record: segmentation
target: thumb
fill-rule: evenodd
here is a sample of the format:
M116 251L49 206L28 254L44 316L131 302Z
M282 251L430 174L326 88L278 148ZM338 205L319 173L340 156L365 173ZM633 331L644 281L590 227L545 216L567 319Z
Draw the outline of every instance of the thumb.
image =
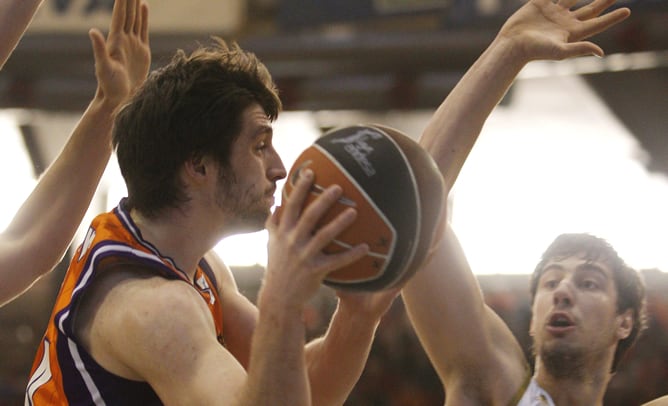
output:
M596 55L594 56L602 57L604 56L604 52L600 47L595 44L591 42L585 41L576 42L565 45L563 50L564 52L563 58L569 58L581 56Z
M93 28L94 29L89 30L89 37L91 41L93 51L96 64L102 63L106 63L108 58L107 56L105 39L101 32L97 29Z

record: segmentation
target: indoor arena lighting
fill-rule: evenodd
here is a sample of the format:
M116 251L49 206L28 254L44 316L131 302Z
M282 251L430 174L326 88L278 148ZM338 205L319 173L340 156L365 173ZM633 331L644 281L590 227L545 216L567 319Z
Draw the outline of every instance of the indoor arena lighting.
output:
M4 230L10 222L16 212L33 189L36 182L33 174L33 170L27 150L19 132L14 114L7 112L0 111L0 188L3 192L0 201L0 230Z
M541 253L557 234L568 232L589 232L608 239L632 266L641 269L655 268L668 271L668 253L662 245L668 225L665 209L668 205L668 182L664 175L648 172L645 164L646 154L636 140L580 78L572 75L525 76L516 82L511 103L498 107L489 119L455 186L452 197L452 222L475 274L522 274L531 272ZM274 143L288 170L299 153L317 138L325 116L326 125L347 125L362 122L381 122L415 135L422 133L431 112L389 113L374 116L361 112L331 113L283 112L274 126ZM35 184L29 159L11 116L0 114L0 161L2 172L0 180L5 191L0 223L4 228ZM259 232L225 238L215 249L230 266L266 265L267 232ZM126 191L113 157L98 191L105 201L90 211L95 213L115 206ZM281 183L276 193L276 203L280 204ZM85 229L90 221L89 215L83 222Z
M664 175L649 173L644 165L646 156L635 139L579 77L565 76L519 81L514 90L512 103L508 106L499 107L489 119L455 186L452 215L453 224L474 272L481 274L531 272L540 255L557 234L569 232L588 232L608 239L630 265L640 269L655 268L668 271L668 252L662 246L668 225L665 209L668 205L668 181Z

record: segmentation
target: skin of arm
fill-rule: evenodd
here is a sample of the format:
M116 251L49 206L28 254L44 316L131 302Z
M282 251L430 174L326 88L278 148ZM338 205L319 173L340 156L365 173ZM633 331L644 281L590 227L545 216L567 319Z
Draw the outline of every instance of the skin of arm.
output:
M446 226L446 232L436 247L430 262L412 278L402 292L410 318L447 391L447 404L509 404L528 378L529 369L519 345L506 325L485 303L481 291L452 229ZM570 10L576 1L531 0L508 19L493 42L468 71L438 109L426 128L419 142L434 158L444 177L447 191L451 189L488 116L504 95L521 69L530 61L540 59L557 60L591 54L602 56L604 52L592 42L581 41L627 18L630 10L623 8L601 15L615 1L609 0L596 0L576 10Z
M325 335L308 343L306 350L306 356L310 383L312 388L313 404L322 405L342 405L347 398L362 374L381 318L386 312L400 291L400 287L390 290L373 293L343 292L337 292L339 299L338 305Z
M230 269L213 250L205 255L206 260L214 272L218 281L218 286L223 314L223 328L225 345L243 367L248 370L251 347L251 339L257 323L258 311L255 305L240 292Z
M22 293L38 278L51 270L59 262L66 251L87 209L111 154L111 130L115 111L134 89L142 83L146 76L150 63L150 51L148 41L148 7L138 0L122 0L114 9L111 28L106 41L100 32L94 29L89 33L93 47L98 85L96 94L59 155L41 178L35 188L18 211L10 224L0 237L0 305L5 303Z
M233 354L239 344L223 348L216 339L214 324L202 299L187 283L154 277L138 277L140 270L109 272L100 275L79 307L78 336L95 360L111 372L127 378L148 382L166 404L275 405L312 405L305 363L305 328L303 320L304 305L315 294L328 273L365 255L369 248L363 244L337 255L324 255L321 249L355 220L355 210L348 210L313 235L313 230L318 220L340 195L341 189L336 186L330 187L315 201L300 213L302 205L313 179L312 173L306 171L283 208L280 218L274 214L266 223L270 234L268 266L259 295L257 312L251 312L241 322L243 333L250 339L250 326L255 323L250 346L242 346L242 355ZM206 257L215 268L218 276L222 274L219 260L209 253ZM230 282L219 278L219 284ZM237 341L226 335L226 341ZM244 371L245 361L249 367Z
M305 328L303 322L303 304L319 290L325 276L330 272L358 259L368 251L368 246L361 245L339 255L345 255L345 262L333 263L331 257L322 253L322 248L340 232L329 226L320 229L316 235L323 233L323 239L307 244L305 250L297 246L284 246L286 240L300 241L312 232L318 216L322 215L321 211L314 212L310 204L301 215L296 212L305 197L306 189L299 189L292 193L280 216L275 215L266 223L270 235L269 258L274 258L274 270L270 259L258 301L259 321L253 337L253 349L249 371L249 379L258 371L273 371L278 374L287 364L276 363L275 356L262 352L257 356L256 348L270 336L276 335L279 327L290 326L296 322L299 327L294 329L295 336L281 344L300 358L299 369L293 372L301 378L295 381L283 372L284 383L277 382L275 387L290 388L298 381L301 386L301 393L306 394L307 398L295 400L296 403L285 402L285 404L320 404L326 395L319 386L320 381L314 378L313 367L308 354L314 351L305 349ZM291 318L285 320L282 316L273 314L277 307L275 303L286 303L286 309L294 309L294 303L300 303L298 310L293 316L298 318L298 323ZM292 278L285 280L277 270L286 267L303 270L292 274ZM353 222L356 212L352 210L341 213L346 227ZM291 293L299 285L308 286L308 296L302 296ZM318 277L314 278L305 271L311 267L315 258ZM333 375L328 375L328 382L333 385L337 384L337 368L332 368ZM342 191L337 185L326 190L337 198ZM295 227L291 233L284 228L290 229L294 223L298 214L303 227ZM312 182L313 175L312 171L305 171L303 175L308 182ZM317 377L323 377L325 372L315 367ZM347 396L349 388L345 386L343 397ZM259 387L271 387L271 381ZM358 379L358 374L352 378L353 384ZM272 235L284 237L271 239ZM376 307L370 305L368 309Z
M42 2L42 0L5 0L0 3L0 69L1 69L17 45L32 20L32 19Z
M663 396L647 403L643 404L643 406L668 406L668 396Z
M306 366L311 388L312 403L319 405L342 405L361 375L380 319L398 294L399 288L390 291L371 294L339 292L339 303L325 335L309 342L305 347ZM223 308L224 336L226 347L246 370L250 356L250 343L257 322L258 310L248 299L239 292L230 270L214 252L209 252L205 258L216 274Z

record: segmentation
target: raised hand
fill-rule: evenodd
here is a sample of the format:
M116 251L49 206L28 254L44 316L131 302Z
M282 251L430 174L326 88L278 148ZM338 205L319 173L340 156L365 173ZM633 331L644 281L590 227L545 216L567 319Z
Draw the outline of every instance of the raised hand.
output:
M150 66L151 58L148 30L148 6L143 0L116 0L114 6L110 28L106 41L99 29L91 29L89 33L95 57L96 76L98 81L98 97L104 97L105 101L115 106L119 105L138 87L142 84L146 77Z
M595 0L576 9L572 9L578 0L560 0L555 3L550 0L531 0L510 17L501 29L498 37L520 42L521 46L516 48L529 60L543 59L556 60L585 55L591 55L604 56L603 50L594 43L584 40L613 26L627 18L631 11L627 8L620 8L605 14L603 12L614 4L616 0Z

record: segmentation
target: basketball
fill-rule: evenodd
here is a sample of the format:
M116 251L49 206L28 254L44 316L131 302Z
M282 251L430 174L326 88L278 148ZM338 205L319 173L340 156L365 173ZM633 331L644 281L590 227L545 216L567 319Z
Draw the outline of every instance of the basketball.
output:
M397 286L413 275L426 258L444 209L444 185L439 170L430 155L408 136L395 129L376 125L355 125L335 129L326 133L299 155L289 172L283 191L283 199L288 199L302 169L309 168L314 172L314 183L305 204L312 203L324 189L333 184L338 184L342 189L342 195L323 217L320 224L326 224L347 208L352 206L358 212L356 221L323 250L329 254L340 252L356 244L365 243L369 246L368 254L356 262L329 274L323 283L335 289L364 291L376 291Z

